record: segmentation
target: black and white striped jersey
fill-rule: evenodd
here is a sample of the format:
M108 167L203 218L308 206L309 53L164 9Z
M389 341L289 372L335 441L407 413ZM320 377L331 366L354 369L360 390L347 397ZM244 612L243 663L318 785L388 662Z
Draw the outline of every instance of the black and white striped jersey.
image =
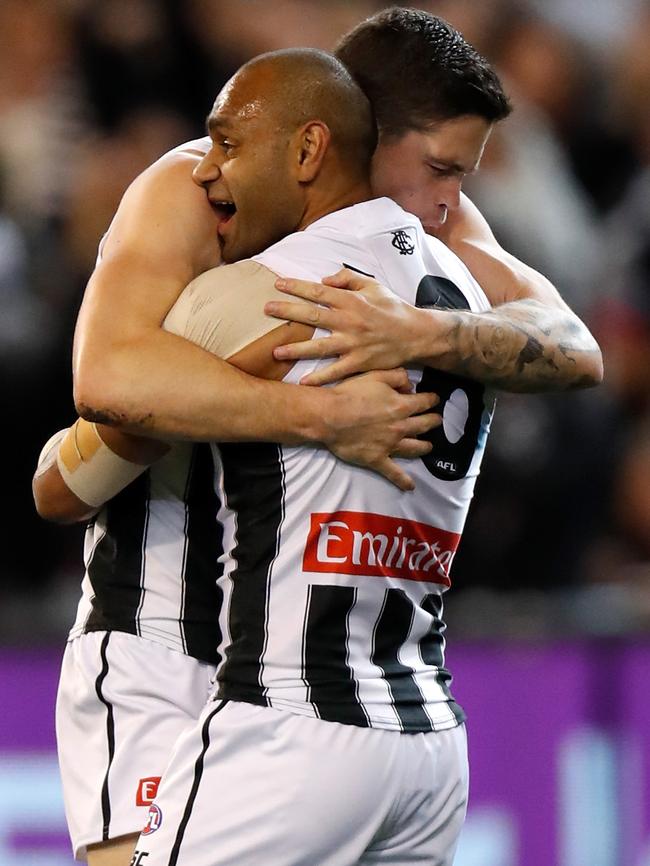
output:
M441 730L455 726L465 717L449 692L450 676L444 665L443 593L450 584L450 567L461 536L486 441L494 400L481 385L450 374L423 368L408 371L417 388L439 393L443 425L432 433L433 451L425 459L407 462L417 486L415 492L403 493L375 473L342 463L324 449L263 444L227 444L214 449L219 481L224 553L219 585L225 595L220 627L223 635L218 697L271 706L332 721L411 732ZM425 235L418 220L387 199L379 199L332 213L254 258L279 274L317 280L345 265L376 277L402 298L415 305L483 310L490 304L463 264L446 247ZM301 361L286 378L294 383L321 362Z
M218 499L214 486L214 467L210 446L180 443L107 504L90 523L86 532L84 556L85 566L81 597L69 639L90 631L115 630L138 635L213 664L218 660L217 648L222 638L218 624L222 591L216 583L221 553L221 526L216 519ZM208 137L184 143L169 153L192 150L207 152L211 143ZM101 261L106 234L99 245L97 264Z
M216 580L222 567L222 528L216 517L220 505L214 484L214 466L210 444L180 443L106 505L89 525L86 533L84 557L86 570L82 583L82 594L70 638L92 631L113 630L135 634L213 664L218 662L217 648L221 641L219 622L222 591Z

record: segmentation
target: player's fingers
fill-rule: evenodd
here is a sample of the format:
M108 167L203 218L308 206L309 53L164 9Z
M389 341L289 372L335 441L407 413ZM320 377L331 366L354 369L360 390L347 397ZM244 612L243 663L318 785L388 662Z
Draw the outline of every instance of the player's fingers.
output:
M329 286L354 291L359 291L372 285L377 281L367 275L360 274L347 268L343 268L333 275L324 278L322 282Z
M338 288L322 284L324 283L280 277L275 282L275 287L284 293L292 295L317 304L323 304L329 306L335 306L340 305L340 302L345 300L345 293Z
M277 318L316 327L322 327L331 331L332 326L330 310L311 303L282 301L270 301L265 304L264 310L265 314Z
M429 453L433 447L431 442L412 438L403 438L392 452L390 456L405 458L415 458L422 457Z
M410 491L415 488L415 484L411 476L394 461L389 456L380 461L373 468L382 475L389 481L403 491Z
M307 375L300 380L300 384L305 385L317 386L335 383L359 372L359 368L350 358L350 356L346 356L338 361L332 363ZM323 342L327 344L331 338L323 338ZM329 357L329 354L316 356L314 357Z
M408 395L405 401L405 408L411 416L427 412L439 404L440 400L437 394L429 392L425 392Z
M440 415L435 413L426 413L424 414L413 415L403 421L404 427L404 435L409 438L423 435L440 426L442 419Z
M366 376L377 380L383 382L398 391L405 394L411 394L413 387L408 377L406 370L402 368L395 368L390 370L379 370L367 373Z
M345 348L337 337L326 337L318 339L287 344L278 347L273 350L275 360L294 361L305 359L320 359L338 356ZM329 376L325 381L335 381L338 376ZM311 382L303 384L320 384Z

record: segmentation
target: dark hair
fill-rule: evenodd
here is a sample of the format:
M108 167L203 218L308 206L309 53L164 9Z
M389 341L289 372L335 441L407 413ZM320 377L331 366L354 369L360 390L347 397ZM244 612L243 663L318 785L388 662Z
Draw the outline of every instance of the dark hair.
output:
M394 6L362 22L340 40L335 52L361 86L372 104L380 132L385 135L400 135L412 129L423 130L435 123L465 115L477 115L492 123L508 116L512 108L496 73L485 59L445 20L420 10Z

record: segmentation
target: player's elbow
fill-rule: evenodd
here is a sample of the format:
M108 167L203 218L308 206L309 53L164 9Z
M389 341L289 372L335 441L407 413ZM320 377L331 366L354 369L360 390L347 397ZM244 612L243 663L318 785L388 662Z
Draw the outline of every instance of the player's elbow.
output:
M90 422L115 423L115 418L119 416L118 396L114 387L114 381L105 371L86 367L75 371L73 386L73 397L76 410L80 417Z
M577 360L577 366L573 386L576 388L587 388L594 387L602 383L604 376L604 367L601 349L594 339L593 344L588 351L582 352Z
M70 491L62 489L62 483L57 484L46 474L34 477L32 484L33 499L37 513L44 520L62 525L70 525L87 520L97 511L76 498Z

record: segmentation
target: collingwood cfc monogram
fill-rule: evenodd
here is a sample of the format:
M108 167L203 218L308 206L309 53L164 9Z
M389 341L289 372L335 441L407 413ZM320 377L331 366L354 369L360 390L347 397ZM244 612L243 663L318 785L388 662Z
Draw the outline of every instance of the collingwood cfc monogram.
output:
M392 246L399 250L400 255L411 255L414 253L415 247L407 232L403 230L392 231L393 238L392 239Z

